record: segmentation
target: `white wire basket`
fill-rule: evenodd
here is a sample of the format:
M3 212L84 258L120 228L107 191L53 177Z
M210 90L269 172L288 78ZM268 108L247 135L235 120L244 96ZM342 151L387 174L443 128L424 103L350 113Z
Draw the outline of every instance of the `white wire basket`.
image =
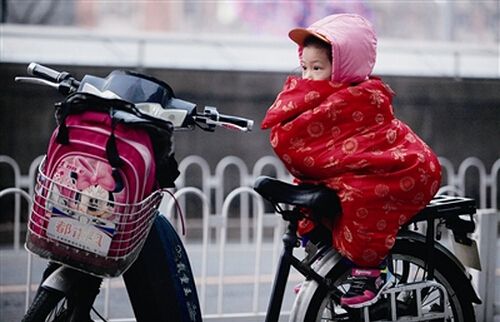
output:
M44 258L61 263L100 277L113 277L121 275L136 259L147 237L156 215L163 195L161 190L157 190L140 202L132 204L127 204L96 198L78 190L53 180L44 173L44 161L39 168L35 188L34 200L28 223L26 246L28 250Z

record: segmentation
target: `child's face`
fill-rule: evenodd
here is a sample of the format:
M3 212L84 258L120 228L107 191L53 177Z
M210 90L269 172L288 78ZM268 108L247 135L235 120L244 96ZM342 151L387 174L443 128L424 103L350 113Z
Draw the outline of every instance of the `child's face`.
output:
M319 80L330 80L332 72L332 64L331 64L326 50L315 46L307 46L303 48L301 63L302 71L302 79Z

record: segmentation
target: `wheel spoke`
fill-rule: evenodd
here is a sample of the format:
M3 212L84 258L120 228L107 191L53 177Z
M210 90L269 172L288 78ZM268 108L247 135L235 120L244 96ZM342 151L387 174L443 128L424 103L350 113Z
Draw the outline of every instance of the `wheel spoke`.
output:
M410 252L403 254L393 254L393 261L392 266L395 279L395 287L403 284L412 283L425 282L427 277L426 264L422 258L414 255ZM419 291L422 299L421 303L424 314L429 314L443 312L446 305L454 315L446 319L447 321L464 322L469 322L460 316L463 309L457 299L452 300L448 298L449 301L445 303L445 299L440 288L430 287ZM354 318L328 295L320 306L320 312L315 320L318 321L347 321ZM397 294L397 311L408 316L416 316L418 311L415 291L408 291ZM446 270L440 271L436 267L435 274L435 282L443 284L446 290L451 288L453 284L447 280ZM346 276L346 272L332 279L333 283L339 291L346 293L348 286L344 283ZM374 304L373 311L369 314L384 315L389 313L380 313ZM390 319L390 316L382 317L377 317L377 319ZM378 306L385 306L381 301Z

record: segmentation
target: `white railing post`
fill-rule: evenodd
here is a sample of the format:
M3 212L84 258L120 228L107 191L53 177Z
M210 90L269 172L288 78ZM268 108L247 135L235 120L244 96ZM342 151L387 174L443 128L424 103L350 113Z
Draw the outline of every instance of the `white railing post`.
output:
M439 157L438 159L440 164L442 168L446 174L446 185L451 186L457 186L456 178L453 163L447 159L443 157Z
M259 159L254 165L252 172L253 182L258 177L264 174L264 169L271 167L276 173L276 178L287 182L291 181L291 176L286 169L282 162L277 158L273 156L264 156ZM273 267L276 267L280 250L281 233L283 232L284 225L277 225L274 227L273 248ZM256 227L257 225L257 218L254 218L253 226ZM256 205L256 201L254 198L254 208Z
M20 249L20 223L21 219L20 212L21 211L20 204L20 195L16 194L14 197L14 234L13 238L14 248L18 252ZM20 168L16 161L10 157L5 155L0 155L0 163L5 163L11 166L14 173L14 187L19 189L21 188L20 183L21 179L21 175Z
M500 159L498 159L493 165L490 173L491 195L491 208L495 209L499 209L498 204L498 200L496 199L500 198L498 194L498 183L499 178L498 178L500 170Z
M479 174L479 194L480 200L478 205L481 210L487 208L487 190L486 186L487 182L487 176L485 167L481 160L475 157L469 157L462 162L459 167L457 175L458 179L458 186L462 191L466 191L465 187L466 179L466 174L469 168L474 167L478 170Z
M264 208L263 203L259 195L250 187L239 187L230 192L224 201L221 211L221 215L223 219L223 228L227 228L227 222L229 207L234 198L243 193L253 195L259 200L257 209L258 227L263 227L263 218ZM254 272L254 285L252 307L253 313L257 313L258 307L258 299L260 283L260 272L262 248L262 229L258 229L256 233L256 260ZM224 251L226 240L226 229L221 230L220 246L219 250L221 259L219 263L218 286L218 292L217 313L222 315L223 301L223 285L222 281L224 272Z
M480 209L478 212L478 228L476 233L476 237L479 241L479 247L482 270L480 273L476 271L477 279L477 288L481 299L483 303L478 306L477 315L477 321L492 321L495 314L495 303L496 271L496 267L498 252L498 223L500 212L495 209Z
M215 188L215 210L216 214L221 213L224 200L224 175L227 168L232 165L237 167L239 176L240 186L246 186L248 182L248 168L241 158L233 156L226 156L217 163L215 170L215 175L214 180L218 180L219 184ZM249 200L247 194L242 194L240 197L240 209L241 213L240 220L240 242L246 244L249 242Z
M265 168L270 166L274 169L276 173L276 177L281 180L286 180L289 176L286 171L284 166L280 160L275 157L271 156L264 156L259 159L255 164L252 171L252 175L255 179L260 175L262 175Z
M178 167L180 174L176 181L175 180L176 189L181 189L187 186L186 178L189 174L188 169L194 166L198 167L201 173L201 178L200 186L201 190L205 196L210 199L211 194L211 190L213 186L213 182L209 165L207 161L203 158L199 156L195 155L190 155L181 160ZM182 209L186 209L186 199L184 195L181 195L178 200L180 205ZM164 212L170 220L171 218L173 225L176 219L173 215L175 212Z
M25 311L27 311L30 301L31 294L32 266L32 254L28 252L27 263L26 291L25 296ZM0 191L0 198L6 195L14 193L18 197L23 197L27 200L28 204L28 209L31 209L32 201L31 195L19 188L8 188ZM15 247L16 243L13 248L18 251Z
M211 176L210 168L208 162L203 158L199 156L195 155L185 157L179 164L178 167L180 174L175 183L180 189L186 186L186 176L188 172L187 169L191 166L196 165L200 168L201 174L201 189L205 195L209 196L210 190L212 186L210 180Z

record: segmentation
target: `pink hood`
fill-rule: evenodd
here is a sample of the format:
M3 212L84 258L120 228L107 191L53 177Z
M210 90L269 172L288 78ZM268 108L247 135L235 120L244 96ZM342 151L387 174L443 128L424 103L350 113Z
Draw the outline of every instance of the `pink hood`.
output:
M365 80L372 72L376 58L376 53L377 39L371 23L363 17L355 14L334 14L326 17L314 23L306 29L302 28L292 29L289 34L290 38L299 45L299 56L301 56L303 47L302 45L305 38L309 35L314 35L332 44L332 81L343 83L358 83Z

